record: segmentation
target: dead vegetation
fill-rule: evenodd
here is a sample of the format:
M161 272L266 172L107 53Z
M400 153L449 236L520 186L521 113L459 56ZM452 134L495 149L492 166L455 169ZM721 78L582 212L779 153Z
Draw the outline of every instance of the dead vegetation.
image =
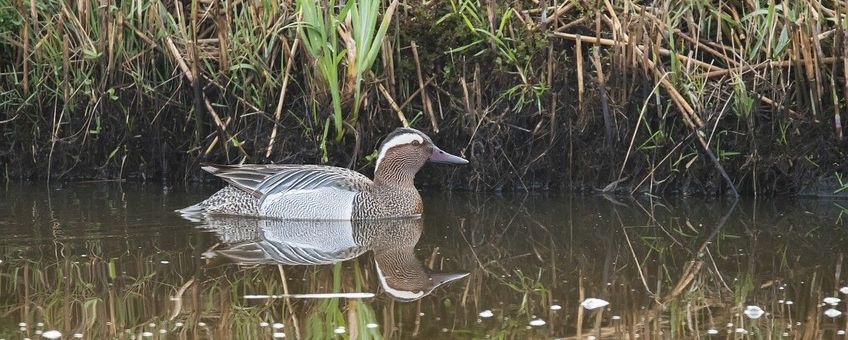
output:
M841 114L846 110L846 17L848 6L841 2L811 0L798 2L756 1L498 1L452 0L446 2L354 1L345 6L313 2L165 1L15 1L0 10L0 158L5 178L193 178L199 162L321 162L366 169L379 138L398 125L410 125L429 131L439 143L472 159L472 167L421 179L426 183L477 190L596 189L608 191L693 194L746 193L796 193L826 179L825 193L845 188L845 144Z

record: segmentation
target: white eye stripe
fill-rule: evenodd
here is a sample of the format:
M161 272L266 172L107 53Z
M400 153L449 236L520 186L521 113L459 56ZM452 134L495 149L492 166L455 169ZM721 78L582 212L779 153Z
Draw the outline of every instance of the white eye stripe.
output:
M376 166L375 171L379 166L381 161L385 155L386 151L391 148L397 146L405 144L409 144L416 140L420 145L425 141L421 135L414 133L405 133L395 136L386 142L381 149L376 162Z

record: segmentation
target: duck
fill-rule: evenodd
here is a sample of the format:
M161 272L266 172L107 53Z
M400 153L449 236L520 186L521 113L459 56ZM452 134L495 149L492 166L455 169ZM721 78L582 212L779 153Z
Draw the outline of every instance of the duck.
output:
M209 266L222 265L229 262L241 265L278 264L297 266L312 265L327 265L354 259L370 251L373 255L374 264L380 286L387 295L401 302L415 301L429 295L437 288L467 276L469 272L431 272L415 255L415 249L424 228L423 218L352 220L287 220L256 218L240 216L209 216L199 228L215 233L221 241L215 249L204 252L203 256Z
M295 220L350 220L396 218L421 216L423 212L423 202L414 184L414 176L428 162L460 165L469 163L466 159L446 152L437 147L427 135L413 128L397 128L384 139L379 148L373 180L358 172L346 168L319 165L281 164L203 165L202 169L224 180L228 185L201 202L177 211L184 216L227 215L253 216Z

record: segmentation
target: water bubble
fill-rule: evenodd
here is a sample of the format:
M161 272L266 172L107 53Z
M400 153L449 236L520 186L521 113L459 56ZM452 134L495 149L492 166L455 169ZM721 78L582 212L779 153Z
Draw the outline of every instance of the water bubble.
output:
M272 328L276 329L280 329L284 328L284 325L281 323L274 323L272 326Z
M421 312L417 315L422 316L426 315L424 314L426 313Z
M743 328L736 328L735 331L737 333L743 334L747 334L749 332Z
M83 334L79 333L75 333L74 335L73 333L73 337L79 339L83 338Z
M259 323L260 327L268 327L270 324L267 322L263 322L265 321Z
M41 330L36 330L35 333L37 335L41 335L43 331Z
M735 325L732 323L727 323L726 326L727 328L731 328Z
M621 318L621 316L615 315L614 315L610 318L613 320L620 320Z
M142 334L143 337L152 337L153 335L153 333L148 331L144 332Z
M447 328L443 328L440 330L444 333L448 332L448 329Z
M751 319L757 319L761 317L765 312L764 310L757 306L747 306L743 313L748 317Z
M787 332L783 332L782 335L784 337L788 337L789 335L789 333Z
M479 316L482 318L489 318L493 316L493 312L492 311L487 309L479 313Z
M166 260L162 260L161 262L160 260L160 264L169 264L170 262Z
M589 298L584 300L581 304L582 307L588 310L592 310L609 305L609 302L606 301L601 299L595 298Z
M719 333L719 331L715 329L709 329L707 332L707 334L714 335Z
M823 299L823 302L829 305L834 306L841 302L841 299L834 297L827 297Z
M847 294L848 296L848 286L846 286L839 289L839 291L843 294Z
M552 305L550 307L551 310L560 310L563 308L560 305L556 304Z
M540 319L533 319L535 320L531 320L529 323L530 326L542 326L546 324L546 323L544 320Z
M160 334L164 334L168 332L167 331L166 329L160 329L159 332Z
M838 330L837 333L839 335L845 335L846 333L846 331L844 330Z
M200 327L205 327L208 325L204 322L198 322L197 326L198 325Z
M27 324L25 322L21 322L17 325L20 327L25 327Z
M149 323L148 326L149 327L153 328L154 327L157 325L154 323Z
M780 304L784 304L785 301L781 299L782 300L778 300L779 305Z
M287 335L283 332L275 332L274 334L273 332L273 337L276 338L285 338L286 336Z
M794 303L793 301L789 300L785 301L785 304L788 305L793 305Z
M334 333L338 334L342 334L346 332L346 330L344 326L338 326L334 331Z
M369 323L365 325L367 326L366 327L370 329L376 328L379 326L375 323Z
M43 327L44 325L44 323L43 322L39 322L35 325L38 327Z
M831 318L835 318L841 315L843 313L840 311L832 308L827 310L823 313L827 316Z
M182 322L176 322L175 325L177 327L181 327L185 324Z

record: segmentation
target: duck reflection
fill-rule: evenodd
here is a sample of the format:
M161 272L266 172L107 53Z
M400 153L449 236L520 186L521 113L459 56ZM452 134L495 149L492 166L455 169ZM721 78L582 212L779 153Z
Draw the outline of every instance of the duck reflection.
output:
M465 277L469 273L432 273L415 257L414 250L423 230L422 218L349 221L308 221L261 219L242 217L209 216L202 227L217 234L225 246L203 254L208 258L222 257L237 263L246 264L324 265L350 260L372 250L378 278L384 291L393 298L403 301L413 301L424 297L443 284Z

